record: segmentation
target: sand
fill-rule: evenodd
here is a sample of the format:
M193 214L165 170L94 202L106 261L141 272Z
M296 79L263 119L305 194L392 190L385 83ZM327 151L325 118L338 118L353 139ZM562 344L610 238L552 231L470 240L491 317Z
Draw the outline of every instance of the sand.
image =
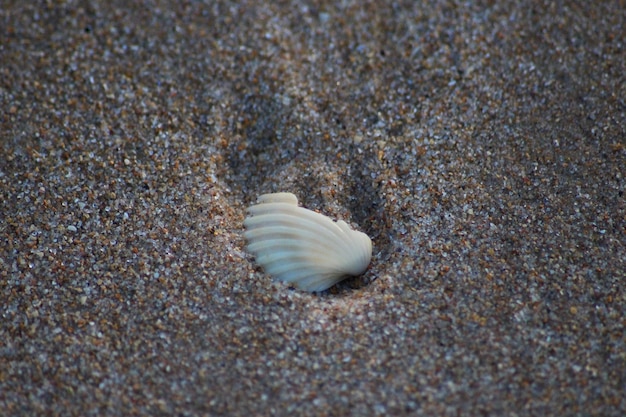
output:
M10 416L384 415L443 416L622 416L626 414L626 202L625 2L541 1L318 2L76 2L3 2L0 19L0 414ZM306 207L346 221L372 238L375 251L368 271L319 294L305 293L271 280L246 251L242 225L246 209L260 193L292 191Z

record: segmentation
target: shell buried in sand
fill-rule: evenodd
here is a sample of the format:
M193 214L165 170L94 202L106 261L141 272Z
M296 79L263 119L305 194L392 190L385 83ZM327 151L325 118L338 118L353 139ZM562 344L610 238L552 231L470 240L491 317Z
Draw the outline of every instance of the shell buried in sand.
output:
M366 234L351 229L347 223L341 220L336 222L323 215L299 206L296 196L290 193L261 194L256 204L248 208L248 216L244 222L246 229L244 235L248 242L248 250L256 257L256 261L271 275L278 280L290 283L302 290L316 292L325 290L347 277L361 275L366 269L371 260L372 244L370 239Z

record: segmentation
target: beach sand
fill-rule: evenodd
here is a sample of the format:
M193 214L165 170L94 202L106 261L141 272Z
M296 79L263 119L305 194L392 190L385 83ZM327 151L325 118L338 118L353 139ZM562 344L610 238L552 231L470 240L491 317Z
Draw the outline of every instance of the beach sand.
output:
M625 15L623 2L482 1L318 2L76 2L4 2L0 15L0 405L2 415L125 416L269 415L562 416L626 416L626 197L626 90ZM292 191L304 206L348 223L371 236L374 248L369 270L320 294L300 292L267 276L246 250L242 234L245 210L261 193Z

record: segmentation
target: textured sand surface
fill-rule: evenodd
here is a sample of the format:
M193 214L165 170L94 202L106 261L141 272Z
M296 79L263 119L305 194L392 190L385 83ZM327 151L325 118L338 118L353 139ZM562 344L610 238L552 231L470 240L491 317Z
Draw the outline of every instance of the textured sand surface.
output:
M207 415L626 416L626 197L626 4L622 1L457 1L341 2L71 1L3 1L0 14L0 410L1 416ZM272 281L246 252L242 234L245 209L261 192L292 191L306 207L346 221L372 238L375 252L368 272L319 294L304 293Z

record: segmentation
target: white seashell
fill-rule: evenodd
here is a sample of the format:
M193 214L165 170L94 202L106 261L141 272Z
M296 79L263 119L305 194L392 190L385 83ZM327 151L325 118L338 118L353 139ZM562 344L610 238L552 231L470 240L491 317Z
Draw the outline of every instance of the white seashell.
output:
M247 229L244 234L248 242L248 250L255 255L257 262L271 275L279 280L290 283L303 290L312 292L325 290L348 276L357 276L364 272L371 260L372 248L371 240L366 234L351 229L347 223L341 220L335 222L323 215L299 206L296 196L290 193L262 194L258 199L258 204L248 207L248 216L243 223Z

